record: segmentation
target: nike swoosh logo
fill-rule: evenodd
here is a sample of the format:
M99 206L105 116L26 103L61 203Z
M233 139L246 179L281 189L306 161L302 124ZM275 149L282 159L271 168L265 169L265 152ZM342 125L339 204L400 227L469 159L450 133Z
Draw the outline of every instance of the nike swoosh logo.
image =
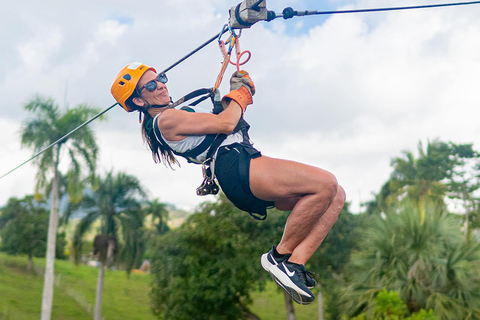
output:
M293 271L290 271L284 263L282 263L286 271L286 272L289 277L293 277L295 275L295 271L291 272Z
M274 258L272 254L269 254L270 257L274 264L275 265L277 265L278 264Z

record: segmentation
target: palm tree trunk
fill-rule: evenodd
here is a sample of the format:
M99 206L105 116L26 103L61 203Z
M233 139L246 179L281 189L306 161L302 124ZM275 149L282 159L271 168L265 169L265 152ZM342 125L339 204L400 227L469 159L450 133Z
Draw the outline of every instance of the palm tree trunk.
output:
M468 209L469 211L468 207L465 215L465 233L464 231L465 238L468 238L469 230L469 213Z
M289 320L296 320L295 314L294 311L293 301L291 297L285 292L283 292L284 294L284 298L286 309L287 315L286 319Z
M465 212L466 210L465 217L465 231L464 229L465 238L468 238L469 230L469 216L470 208L471 208L469 204L469 196L464 187L462 190L462 193L464 202ZM472 207L473 209L473 204Z
M103 289L104 280L105 268L105 261L101 259L99 268L99 272L97 281L96 296L95 301L94 320L101 320L102 303Z
M32 253L31 250L28 254L28 260L27 269L28 271L32 271L33 269L33 262Z
M319 290L317 294L318 306L319 320L323 320L324 318L323 301L323 295L321 290ZM320 285L319 286L320 288Z
M55 257L56 239L58 224L58 186L59 182L58 161L56 161L55 170L52 187L52 199L49 220L49 224L47 240L46 265L45 267L44 282L42 303L41 320L50 320L51 316L53 298L54 284L54 265Z
M103 289L104 283L105 267L107 263L111 263L113 259L113 252L115 248L115 242L113 239L109 239L108 242L106 256L105 256L100 253L99 258L100 264L99 269L99 273L97 281L96 296L95 301L94 320L101 320Z

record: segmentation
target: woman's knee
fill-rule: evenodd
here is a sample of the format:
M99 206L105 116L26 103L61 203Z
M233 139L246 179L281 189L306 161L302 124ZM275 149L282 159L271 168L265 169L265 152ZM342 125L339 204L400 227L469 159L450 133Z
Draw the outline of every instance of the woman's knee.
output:
M337 192L335 197L337 201L342 203L342 207L344 203L345 203L346 199L346 193L343 187L339 185L337 185Z
M337 187L337 192L334 200L332 204L334 210L337 214L337 218L343 208L346 200L346 193L344 189L339 184Z
M317 194L323 197L326 197L329 201L333 201L336 196L338 192L338 188L339 186L336 177L332 173L324 171L317 179Z

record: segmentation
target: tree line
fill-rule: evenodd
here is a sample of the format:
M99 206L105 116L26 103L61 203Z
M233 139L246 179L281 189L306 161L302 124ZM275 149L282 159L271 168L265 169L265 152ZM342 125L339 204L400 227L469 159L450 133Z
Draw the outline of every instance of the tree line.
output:
M65 258L63 249L67 240L64 232L58 232L58 224L65 225L74 214L81 212L83 217L76 226L72 240L74 261L79 262L83 251L84 235L95 224L100 225L93 249L99 260L95 319L100 319L104 269L113 265L126 271L127 275L148 256L151 261L152 286L150 295L153 313L160 319L261 319L251 309L253 292L264 289L270 279L259 263L259 256L280 239L288 213L270 209L267 221L256 221L233 206L223 195L198 207L180 227L169 230L167 206L158 199L150 200L139 179L126 173L109 171L102 175L96 173L97 144L92 129L84 128L42 154L35 162L38 168L35 193L22 199L11 198L0 212L1 250L14 254L22 253L29 257L47 254L41 319L49 319L51 311L51 295L53 291L53 258ZM317 271L315 277L319 285L315 289L319 302L319 319L480 319L480 247L478 235L479 223L480 155L471 145L435 140L418 144L417 152L406 151L392 160L392 174L365 206L362 213L352 215L347 204L324 242L306 267ZM85 105L63 111L50 99L37 97L24 106L35 115L22 125L22 144L37 152L80 124L98 111ZM295 308L290 299L285 298L287 320L295 319ZM59 163L68 163L67 172L60 172ZM153 226L147 227L146 216L153 217ZM61 199L68 199L59 216Z
M149 231L145 226L144 220L148 215L159 235L169 230L167 224L168 214L167 205L156 199L148 199L146 192L137 178L126 173L109 171L102 175L96 173L98 148L93 130L86 126L62 140L58 140L85 122L100 111L85 105L63 110L51 99L37 96L24 106L33 116L22 123L21 145L32 149L34 154L46 150L33 160L37 167L36 184L33 195L28 195L21 199L11 198L1 210L0 223L1 250L11 254L27 254L31 269L33 256L46 256L41 319L50 319L53 297L54 259L65 259L65 248L67 241L64 230L72 215L80 213L82 217L75 228L72 241L73 261L78 264L81 260L83 252L84 234L92 230L92 225L96 223L100 225L98 233L93 242L93 253L97 256L100 265L97 286L94 319L101 319L103 281L106 267L114 265L125 270L128 274L135 268L139 267L145 257L147 235ZM64 173L60 169L60 164L68 169ZM45 149L56 141L60 141L51 148Z

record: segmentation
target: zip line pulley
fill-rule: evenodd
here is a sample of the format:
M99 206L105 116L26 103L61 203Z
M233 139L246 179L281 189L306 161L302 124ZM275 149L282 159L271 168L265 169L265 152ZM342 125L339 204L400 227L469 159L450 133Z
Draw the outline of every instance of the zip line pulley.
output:
M412 6L392 7L383 8L361 9L327 11L310 10L297 11L290 7L285 8L281 13L277 13L267 10L266 5L266 0L244 0L243 2L231 8L229 12L230 14L229 23L232 28L239 29L249 28L256 23L260 21L266 21L268 22L278 18L290 19L296 16L323 15L327 15L351 13L358 13L379 12L418 9L437 8L480 4L480 1L459 2Z

